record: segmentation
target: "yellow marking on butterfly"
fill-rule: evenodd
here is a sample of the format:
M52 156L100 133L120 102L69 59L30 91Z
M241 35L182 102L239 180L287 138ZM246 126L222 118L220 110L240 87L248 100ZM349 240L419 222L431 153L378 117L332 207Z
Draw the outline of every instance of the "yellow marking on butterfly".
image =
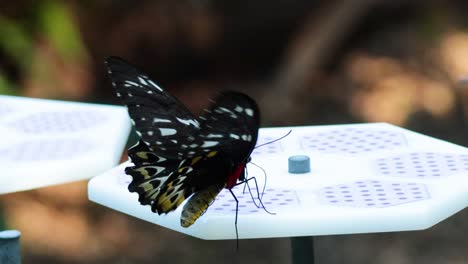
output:
M141 176L142 174L145 180L146 179L150 176L149 175L148 171L144 168L136 168L138 169L134 169L139 172L140 172Z
M178 169L178 173L182 174L187 172L190 168L189 166L186 166L182 167Z
M144 192L148 192L148 191L153 189L154 188L150 182L146 182L139 185L142 189L143 187Z
M194 158L193 157L191 164L192 166L202 159L202 156L198 156Z
M137 152L136 155L141 158L147 160L148 158L147 152Z
M208 157L212 157L216 155L217 153L217 151L212 151L208 153L207 156Z
M172 200L168 198L164 199L163 200L160 204L160 206L163 212L167 212L172 210L176 208L185 200L185 196L181 195L178 199L173 202L170 201Z
M179 198L176 202L176 207L177 207L185 200L185 196L183 196L179 197Z
M153 197L157 196L155 195L159 193L158 191L159 191L158 189L154 189L150 191L148 192L147 192L145 196L148 197L155 199Z

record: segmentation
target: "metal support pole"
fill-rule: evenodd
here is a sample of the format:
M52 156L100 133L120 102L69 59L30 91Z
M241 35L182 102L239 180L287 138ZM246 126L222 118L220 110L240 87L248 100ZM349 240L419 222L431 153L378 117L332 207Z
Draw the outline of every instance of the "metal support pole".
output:
M0 207L0 230L5 230L6 228L5 217L4 219L3 212L1 206Z
M314 252L313 237L293 237L289 240L291 240L292 256L292 263L295 264L314 264Z
M5 264L20 264L21 260L19 242L20 232L16 230L8 230L6 231L0 231L0 263Z

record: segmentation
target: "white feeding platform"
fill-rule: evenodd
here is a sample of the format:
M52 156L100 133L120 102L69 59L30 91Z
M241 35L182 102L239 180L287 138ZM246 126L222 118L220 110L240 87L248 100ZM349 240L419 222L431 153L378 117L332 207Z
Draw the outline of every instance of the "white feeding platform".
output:
M0 194L24 190L73 181L92 177L113 167L118 163L126 143L131 126L127 111L124 107L28 98L8 96L0 96L0 166L2 170L0 174Z
M468 149L457 145L384 123L367 124L272 128L260 128L258 145L279 138L292 129L292 134L281 140L254 150L251 161L264 169L267 176L266 189L262 200L265 206L273 215L256 206L249 192L243 192L242 185L233 189L239 201L238 230L240 238L261 238L404 231L427 229L466 207L468 200ZM175 212L160 216L151 212L150 206L139 205L137 194L127 190L131 177L124 174L124 168L130 164L127 162L89 181L89 199L100 204L159 225L202 239L235 239L235 200L227 190L223 190L204 215L199 218L192 227L186 228L180 226L181 205ZM288 158L296 155L307 155L310 159L310 173L288 173ZM249 163L247 175L256 177L261 192L265 181L264 172ZM254 195L257 190L250 184Z

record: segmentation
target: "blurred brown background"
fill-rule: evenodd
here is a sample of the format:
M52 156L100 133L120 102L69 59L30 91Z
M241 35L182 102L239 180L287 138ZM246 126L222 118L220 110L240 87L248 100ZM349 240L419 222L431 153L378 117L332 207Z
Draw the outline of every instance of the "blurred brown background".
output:
M216 92L223 89L234 89L250 94L261 106L264 126L287 125L309 125L366 122L387 122L467 146L468 60L468 3L464 1L398 1L373 0L335 1L277 0L237 1L233 0L133 1L128 0L104 1L17 1L0 1L0 93L35 97L118 104L103 66L103 60L110 55L121 56L137 65L195 112L199 112ZM240 242L241 249L236 253L234 241L202 241L138 220L87 201L86 181L0 196L4 224L0 220L0 229L15 228L21 230L22 256L26 263L291 263L289 239L244 240ZM320 237L316 239L317 263L468 263L468 213L464 211L428 230L415 232Z

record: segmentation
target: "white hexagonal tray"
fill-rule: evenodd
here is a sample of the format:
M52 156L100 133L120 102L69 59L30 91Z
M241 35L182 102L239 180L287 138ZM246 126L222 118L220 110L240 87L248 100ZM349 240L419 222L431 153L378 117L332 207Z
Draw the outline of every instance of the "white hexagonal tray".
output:
M118 164L122 151L125 146L131 126L130 120L125 107L59 101L8 96L0 96L0 166L2 170L0 177L0 194L73 181L92 177L103 172Z
M272 215L255 206L249 193L242 193L242 187L233 189L239 199L238 229L240 238L258 238L304 236L417 230L428 228L464 208L468 201L468 149L456 145L384 123L299 127L269 128L260 129L258 145L278 138L292 130L291 134L282 140L256 149L252 156L252 161L265 170L268 178L263 202ZM180 232L204 239L234 239L236 235L234 225L235 203L230 193L224 189L206 213L192 226L187 228L180 227L181 206L174 212L162 216L152 213L148 206L141 206L137 200L137 194L128 192L127 186L131 178L122 171L129 163L125 163L108 172L92 179L89 184L89 196L90 200L131 215ZM292 155L308 155L311 160L311 172L303 174L288 174L288 157ZM263 172L251 164L247 167L249 175L256 177L261 186L264 182Z

